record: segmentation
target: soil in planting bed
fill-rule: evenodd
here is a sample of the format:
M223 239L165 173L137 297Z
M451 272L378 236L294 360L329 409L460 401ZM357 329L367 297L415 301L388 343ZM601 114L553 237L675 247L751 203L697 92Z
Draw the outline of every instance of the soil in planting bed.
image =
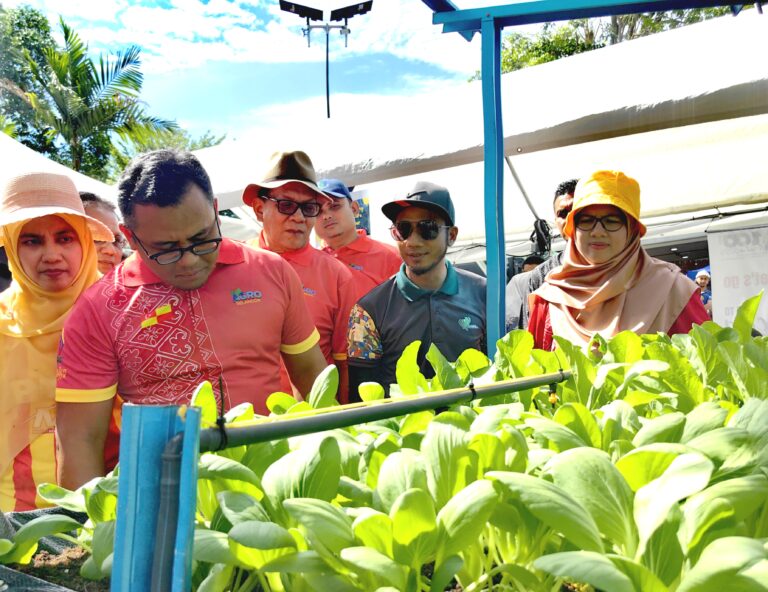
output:
M15 570L78 592L109 592L109 580L93 581L82 578L79 574L80 567L89 556L81 547L68 547L58 554L53 554L46 551L41 551L35 555L29 565L13 565Z

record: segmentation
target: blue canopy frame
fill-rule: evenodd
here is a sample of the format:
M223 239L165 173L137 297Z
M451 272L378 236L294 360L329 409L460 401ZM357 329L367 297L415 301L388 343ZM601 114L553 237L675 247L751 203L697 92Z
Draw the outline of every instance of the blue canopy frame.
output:
M482 8L460 9L449 0L421 0L434 12L433 23L443 26L443 33L457 32L470 41L477 32L482 33L481 68L484 126L484 203L486 238L487 289L486 311L487 345L489 357L493 358L496 350L496 341L504 334L506 261L503 207L503 167L504 161L500 79L501 75L501 30L508 26L584 18L691 8L703 8L727 5L731 3L714 0L648 0L644 1L588 0L539 0Z

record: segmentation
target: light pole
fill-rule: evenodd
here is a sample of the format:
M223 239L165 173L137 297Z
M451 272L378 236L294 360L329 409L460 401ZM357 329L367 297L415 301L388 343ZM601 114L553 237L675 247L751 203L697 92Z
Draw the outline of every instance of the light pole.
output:
M344 25L334 25L327 23L313 25L310 21L323 21L323 11L284 0L280 0L280 6L281 10L295 14L306 19L306 27L302 29L303 33L307 38L309 48L311 44L311 29L321 29L325 31L326 48L325 65L327 118L330 118L329 64L329 36L331 29L339 29L344 38L346 48L350 31L347 19L370 12L373 0L361 2L331 11L330 18L331 22L344 20Z

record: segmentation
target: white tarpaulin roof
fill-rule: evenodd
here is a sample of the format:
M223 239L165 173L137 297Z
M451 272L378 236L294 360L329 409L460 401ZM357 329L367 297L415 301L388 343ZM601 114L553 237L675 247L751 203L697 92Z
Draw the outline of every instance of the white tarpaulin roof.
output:
M54 161L31 149L3 133L0 134L0 186L4 185L5 181L14 176L29 172L50 172L69 176L73 181L78 191L89 191L111 201L116 202L117 197L115 187L84 175ZM244 240L252 237L259 231L253 222L237 220L229 217L221 217L222 233L227 237Z
M30 172L45 172L61 174L70 177L79 191L88 191L115 202L115 195L112 186L82 174L52 160L20 143L4 133L0 133L0 175L0 185L4 185L7 179L22 174Z
M738 202L763 201L768 194L768 171L764 159L768 151L768 117L753 115L768 113L768 77L763 44L768 35L768 19L749 9L736 17L724 17L521 70L501 77L505 148L540 216L551 218L551 197L558 182L602 168L621 168L641 181L644 217ZM379 235L378 209L382 202L404 194L418 178L445 184L455 198L461 241L484 237L482 153L483 139L481 83L460 83L453 91L394 100L388 111L372 113L365 119L344 120L343 114L292 129L268 129L255 141L229 142L196 152L208 171L222 207L240 206L243 187L258 178L268 153L281 148L301 148L309 153L321 175L337 177L370 193L374 235ZM505 179L505 226L508 234L530 229L533 218L508 173Z

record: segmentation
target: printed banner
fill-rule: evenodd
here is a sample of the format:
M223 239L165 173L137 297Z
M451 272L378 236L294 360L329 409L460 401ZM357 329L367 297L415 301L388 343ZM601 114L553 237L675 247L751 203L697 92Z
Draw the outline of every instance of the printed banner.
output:
M713 320L723 326L731 326L737 309L743 301L763 290L768 291L768 227L723 232L708 233L709 255L712 275L711 282L713 313ZM764 294L755 322L754 328L764 335L768 335L768 294Z

